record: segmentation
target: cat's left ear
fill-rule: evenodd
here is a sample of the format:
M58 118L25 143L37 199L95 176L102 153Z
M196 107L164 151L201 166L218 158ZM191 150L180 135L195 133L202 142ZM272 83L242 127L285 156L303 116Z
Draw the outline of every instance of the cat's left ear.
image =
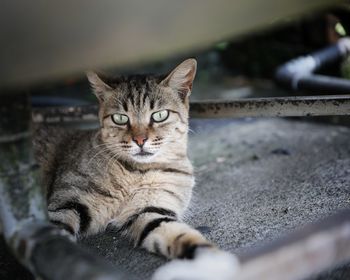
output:
M93 89L93 91L96 96L100 102L102 102L106 100L109 94L110 96L112 89L112 88L103 81L95 72L89 71L86 74L87 77Z
M197 63L195 59L187 59L180 64L160 83L162 86L166 86L171 88L178 93L180 97L183 101L190 95L192 88L194 78L196 73Z

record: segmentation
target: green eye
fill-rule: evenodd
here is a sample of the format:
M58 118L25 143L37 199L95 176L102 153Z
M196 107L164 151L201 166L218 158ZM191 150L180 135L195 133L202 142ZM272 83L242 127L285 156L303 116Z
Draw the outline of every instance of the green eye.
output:
M127 124L129 119L128 116L121 114L115 114L111 115L112 120L115 124L119 125L123 125Z
M157 122L161 122L165 121L168 117L169 115L169 111L167 110L161 110L163 111L159 111L152 114L152 117L153 121Z

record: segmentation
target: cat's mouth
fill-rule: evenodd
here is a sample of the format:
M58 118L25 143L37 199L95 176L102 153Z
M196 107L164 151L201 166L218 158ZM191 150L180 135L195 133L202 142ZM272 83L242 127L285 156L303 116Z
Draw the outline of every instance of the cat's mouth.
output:
M144 157L151 156L154 154L149 152L148 152L141 150L143 151L141 151L133 155L136 156L140 156Z

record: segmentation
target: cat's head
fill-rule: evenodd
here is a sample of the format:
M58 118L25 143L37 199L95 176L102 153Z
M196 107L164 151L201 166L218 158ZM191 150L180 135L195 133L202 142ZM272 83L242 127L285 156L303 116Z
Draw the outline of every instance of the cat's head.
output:
M170 157L181 148L186 148L188 125L189 97L196 71L196 61L189 58L176 67L170 74L165 77L146 75L109 78L100 76L93 72L86 73L99 102L99 116L101 127L101 137L106 147L116 153L118 157L137 162L151 162L157 157Z

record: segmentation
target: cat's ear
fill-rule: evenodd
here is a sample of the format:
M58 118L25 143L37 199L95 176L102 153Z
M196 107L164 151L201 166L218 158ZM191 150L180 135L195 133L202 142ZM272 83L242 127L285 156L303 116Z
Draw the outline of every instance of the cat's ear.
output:
M161 85L166 86L171 88L179 94L181 99L184 100L190 95L192 88L194 78L196 73L197 63L195 59L188 59L179 64L163 81L162 79Z
M95 72L89 71L86 74L94 93L100 102L101 102L105 101L108 96L111 95L112 88L103 81Z

